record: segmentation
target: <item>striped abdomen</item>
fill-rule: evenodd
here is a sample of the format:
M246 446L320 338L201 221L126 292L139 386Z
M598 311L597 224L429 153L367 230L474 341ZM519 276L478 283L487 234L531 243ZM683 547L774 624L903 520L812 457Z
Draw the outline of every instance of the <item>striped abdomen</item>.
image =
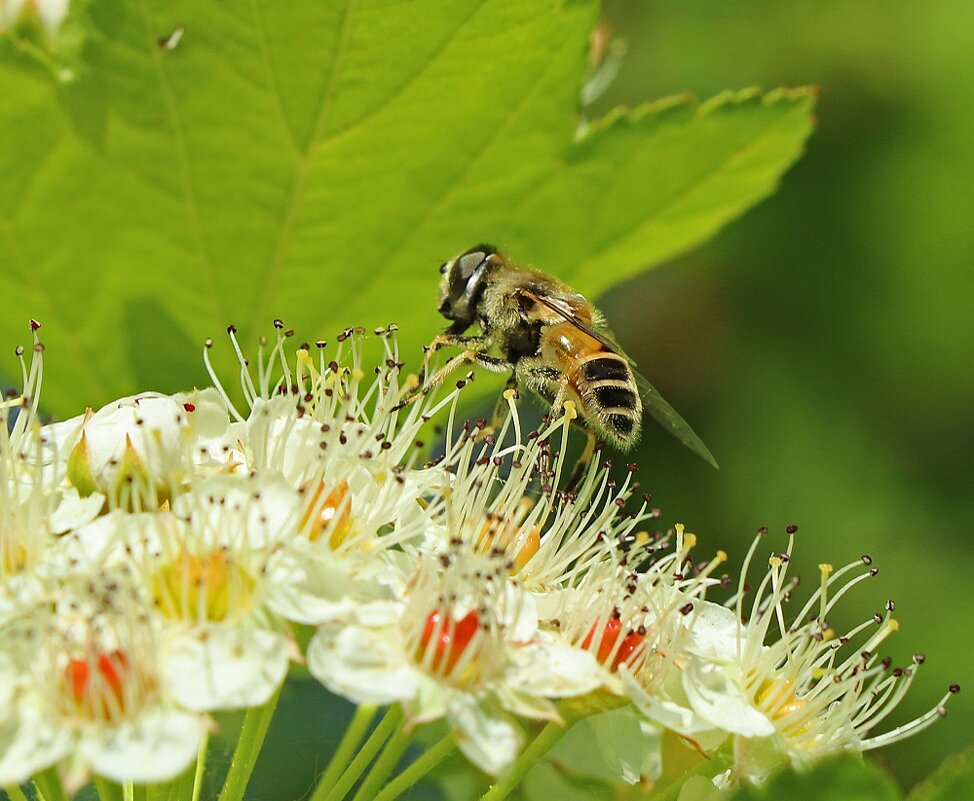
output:
M642 405L637 384L632 370L624 357L606 349L599 349L578 358L578 369L573 382L584 407L585 416L595 430L624 450L634 445L639 435L642 413Z

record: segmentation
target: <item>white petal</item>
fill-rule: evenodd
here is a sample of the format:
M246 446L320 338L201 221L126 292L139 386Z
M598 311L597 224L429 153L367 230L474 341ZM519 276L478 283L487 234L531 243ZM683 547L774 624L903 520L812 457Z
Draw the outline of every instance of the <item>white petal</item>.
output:
M387 704L412 698L417 694L417 671L407 658L397 631L394 627L372 628L356 625L339 625L329 624L319 629L310 642L307 651L308 668L312 674L331 691L357 703Z
M83 425L92 468L96 475L104 474L103 479L111 484L115 468L113 463L120 459L129 441L153 476L166 476L179 463L181 454L180 436L185 413L182 406L169 397L154 393L144 393L114 401L99 410Z
M203 724L201 718L177 711L155 710L142 715L136 720L113 729L102 727L87 732L79 745L79 749L90 764L94 773L117 782L131 781L141 783L165 781L174 778L185 770L196 757L202 740Z
M520 717L538 720L546 720L563 724L564 720L555 703L542 696L532 694L514 689L505 684L495 688L494 693L503 707L510 712Z
M489 713L472 695L454 690L447 698L447 716L460 749L475 765L491 775L497 775L514 762L520 749L521 741L521 732L505 715Z
M81 498L73 487L61 492L60 499L57 507L49 518L50 533L59 534L83 526L92 521L98 516L105 502L105 496L96 492L85 498Z
M417 690L414 699L402 701L409 727L414 726L442 718L446 713L446 698L449 692L448 687L425 673L418 670L415 674L417 681Z
M694 610L689 619L688 637L684 646L687 651L706 660L722 662L736 661L739 637L742 643L746 632L737 618L736 613L725 607L711 602L696 600L694 604Z
M649 694L623 664L619 669L619 675L626 693L640 712L649 719L680 734L696 736L698 732L709 730L713 728L712 724L702 719L690 706L678 674L674 671L667 677L662 690L655 694Z
M535 642L510 649L512 665L508 672L507 683L517 690L536 695L552 698L565 698L590 692L605 684L606 673L599 665L594 656L588 651L572 647L546 632L540 632Z
M505 618L502 622L506 624L508 629L507 638L511 642L524 643L534 640L538 625L538 617L534 595L508 582L505 586L505 596L503 600L503 608L506 614Z
M339 618L374 625L394 620L398 617L400 604L391 595L387 582L381 581L378 574L383 565L375 559L368 559L369 569L365 575L351 575L347 570L352 566L331 558L310 559L307 555L291 551L281 551L270 572L270 593L267 600L269 606L288 620L311 625L319 625Z
M10 717L0 724L0 786L23 784L34 774L56 763L69 753L71 744L71 731L65 727L56 725L52 715L41 715L33 706L23 703Z
M729 667L692 659L686 666L683 676L683 685L692 708L701 717L715 727L748 737L764 737L775 733L774 725L766 716L754 707L750 700L741 689Z
M192 526L214 536L216 532L226 532L226 539L239 546L245 545L256 548L273 545L293 534L301 517L300 494L279 476L253 478L247 475L219 475L208 476L194 485L191 491L178 496L173 503L173 511L178 516L194 518ZM201 500L211 496L222 499L220 503L202 503Z
M254 627L232 628L228 626L213 625L194 634L186 634L176 637L163 652L164 674L172 696L187 709L199 711L248 707L264 704L284 680L288 665L286 638L280 632Z

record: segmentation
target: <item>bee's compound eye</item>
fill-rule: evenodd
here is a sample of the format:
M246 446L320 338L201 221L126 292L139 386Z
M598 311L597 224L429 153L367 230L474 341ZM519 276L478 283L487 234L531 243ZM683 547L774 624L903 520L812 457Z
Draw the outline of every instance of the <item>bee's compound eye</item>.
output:
M458 260L459 272L463 281L469 279L486 258L487 254L481 251L469 252L463 255Z
M449 262L445 262L440 265L439 270L440 274L445 274L447 271L449 266Z

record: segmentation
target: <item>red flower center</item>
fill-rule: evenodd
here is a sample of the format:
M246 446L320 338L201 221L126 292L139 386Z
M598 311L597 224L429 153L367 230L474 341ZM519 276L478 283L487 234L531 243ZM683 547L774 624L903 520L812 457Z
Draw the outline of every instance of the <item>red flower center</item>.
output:
M451 673L465 650L470 644L480 625L479 614L473 609L457 622L448 614L435 610L427 618L421 639L420 659L424 658L432 643L435 650L432 660L432 668L438 672Z
M607 664L611 658L611 670L617 670L620 665L628 662L637 652L641 648L644 638L644 634L638 631L631 630L622 637L622 641L616 646L623 629L620 619L616 617L611 617L604 626L596 657L600 663ZM591 629L582 643L582 648L589 649L596 633L597 623Z

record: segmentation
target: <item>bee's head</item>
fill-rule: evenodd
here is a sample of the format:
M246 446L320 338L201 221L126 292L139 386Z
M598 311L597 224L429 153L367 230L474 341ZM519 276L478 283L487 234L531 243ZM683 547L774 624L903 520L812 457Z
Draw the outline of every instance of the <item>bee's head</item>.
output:
M490 268L500 263L501 258L496 248L490 245L481 244L467 250L452 260L441 265L440 300L438 310L447 319L455 321L454 329L464 330L475 322L478 303L482 295Z

